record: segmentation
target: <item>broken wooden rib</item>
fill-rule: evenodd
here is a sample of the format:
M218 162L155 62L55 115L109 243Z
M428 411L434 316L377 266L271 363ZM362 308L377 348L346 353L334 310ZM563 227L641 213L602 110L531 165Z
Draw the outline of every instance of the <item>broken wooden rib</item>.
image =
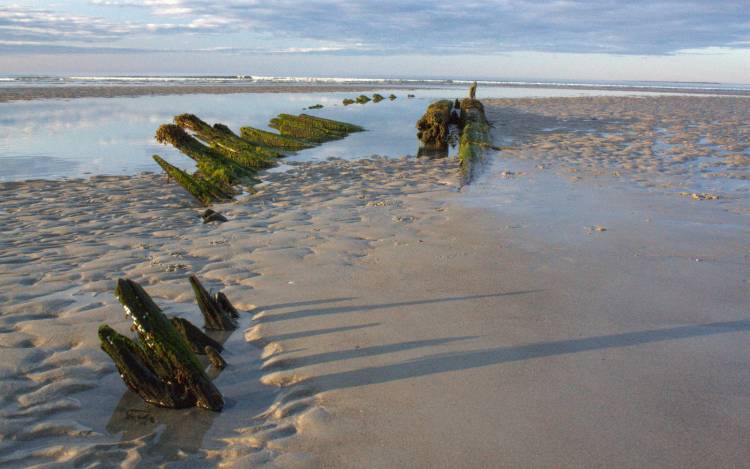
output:
M236 320L239 316L238 312L229 301L224 294L220 292L213 296L206 290L195 275L191 275L189 278L196 300L205 320L205 328L215 330L234 330L237 326Z
M191 346L140 285L130 279L118 279L115 295L131 319L139 340L136 342L118 333L105 324L99 328L101 347L114 361L126 385L147 402L164 407L177 408L196 406L218 412L224 407L223 397L206 375Z

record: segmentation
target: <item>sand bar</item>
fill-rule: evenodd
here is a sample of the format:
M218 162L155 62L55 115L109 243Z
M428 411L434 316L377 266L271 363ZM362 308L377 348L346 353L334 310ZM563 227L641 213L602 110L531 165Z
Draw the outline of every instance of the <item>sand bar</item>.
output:
M298 85L259 85L180 85L160 86L148 85L136 86L128 85L114 86L110 85L92 86L45 86L23 87L0 87L0 102L23 100L50 99L64 99L100 97L139 96L156 95L207 94L264 93L296 93L333 92L363 92L382 89L384 85L350 85L338 84L332 85L320 84L312 85L308 84ZM387 88L399 88L398 84L394 86L389 84ZM414 87L403 87L409 89Z

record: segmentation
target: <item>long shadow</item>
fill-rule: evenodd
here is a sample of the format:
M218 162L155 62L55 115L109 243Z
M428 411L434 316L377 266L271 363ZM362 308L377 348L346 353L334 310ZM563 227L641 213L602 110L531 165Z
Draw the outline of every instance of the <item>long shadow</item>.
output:
M344 332L367 328L381 325L381 323L369 323L358 325L319 329L283 334L276 334L278 335L264 337L264 340L268 342L276 342L286 340L296 339L309 337L329 334L333 333Z
M744 331L750 331L750 320L728 322L721 322L706 324L592 337L508 347L500 347L481 350L452 353L437 354L396 364L365 368L313 378L316 388L323 391L381 383L447 372L471 369L511 362L597 350L641 345L650 343Z
M441 345L453 342L474 339L479 336L460 336L456 337L413 341L367 347L310 355L293 359L293 366L304 366L336 361L384 354L419 348ZM287 362L283 361L278 367L286 367ZM265 370L274 369L274 364L269 367L264 367Z
M356 299L355 297L338 297L340 298L335 298L316 300L294 302L286 303L282 303L274 305L263 306L262 310L270 310L288 308L293 307L297 307L310 306L336 302L349 301Z
M420 300L415 300L399 302L365 305L338 307L313 309L294 311L266 316L256 319L261 323L275 322L279 321L290 320L334 314L354 312L365 312L373 310L390 308L449 302L454 302L488 298L497 298L502 297L528 294L543 291L539 289L500 293L460 296Z

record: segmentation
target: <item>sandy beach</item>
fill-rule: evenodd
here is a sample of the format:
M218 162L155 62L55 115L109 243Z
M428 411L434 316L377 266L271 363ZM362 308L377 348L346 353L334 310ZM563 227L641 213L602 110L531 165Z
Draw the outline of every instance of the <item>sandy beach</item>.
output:
M0 462L9 467L44 465L150 467L160 464L188 467L207 461L220 467L741 467L750 459L750 412L748 346L750 291L748 126L750 99L722 97L598 98L487 100L495 145L509 148L490 154L485 173L470 186L460 187L454 159L379 158L293 163L289 171L264 173L259 193L213 207L230 221L202 225L196 205L162 175L97 176L88 179L0 182L0 415ZM124 334L130 325L112 294L115 279L126 276L140 283L169 314L198 318L187 276L195 272L211 289L224 291L242 313L241 328L226 338L228 368L215 379L228 404L220 415L200 410L159 410L144 405L126 389L109 358L100 350L96 327L106 322ZM718 198L703 201L692 176ZM708 183L719 179L736 184L724 193Z

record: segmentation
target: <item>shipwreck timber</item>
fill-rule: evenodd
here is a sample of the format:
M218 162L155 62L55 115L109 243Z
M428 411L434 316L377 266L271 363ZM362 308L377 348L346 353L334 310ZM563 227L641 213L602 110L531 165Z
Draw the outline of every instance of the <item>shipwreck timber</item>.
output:
M462 132L459 145L458 156L463 184L468 184L476 174L485 157L486 149L491 146L490 125L486 118L483 105L479 100L470 97L462 100L460 107L460 121L462 125ZM476 84L472 87L475 91Z
M486 117L482 103L475 98L477 85L474 81L469 90L469 97L453 102L449 100L440 100L429 105L426 111L416 124L418 137L422 145L418 154L447 156L448 144L452 129L458 128L460 132L458 155L462 184L468 184L476 174L477 170L484 158L487 148L491 147L490 125Z
M197 175L192 175L170 164L158 155L153 155L153 158L156 162L168 175L172 179L180 185L189 193L204 205L209 205L216 201L225 201L232 199L231 189L223 184L219 184L203 178Z
M276 148L282 151L296 151L314 147L314 143L288 136L246 126L240 128L241 137L246 140L254 143L267 146L272 148Z
M231 199L236 192L234 186L241 185L254 193L253 185L261 182L256 178L257 171L276 165L276 160L288 152L310 148L328 141L345 138L349 133L363 131L361 126L305 114L296 115L282 114L272 119L269 125L280 133L276 133L249 127L241 127L239 136L225 125L218 123L212 126L193 114L181 114L174 117L174 124L164 124L157 129L155 137L158 142L171 145L195 161L198 169L193 175L169 164L159 156L154 155L154 159L167 174L204 205ZM226 221L217 217L216 221Z
M418 131L417 136L425 148L432 150L447 149L449 132L449 126L452 122L451 118L452 102L449 100L440 100L429 105L425 113L418 121L416 125Z
M223 397L207 376L189 343L140 285L130 279L119 279L114 293L131 319L137 335L137 341L120 334L104 324L98 329L102 349L112 358L125 384L145 401L155 405L172 408L198 407L219 412L224 406Z

